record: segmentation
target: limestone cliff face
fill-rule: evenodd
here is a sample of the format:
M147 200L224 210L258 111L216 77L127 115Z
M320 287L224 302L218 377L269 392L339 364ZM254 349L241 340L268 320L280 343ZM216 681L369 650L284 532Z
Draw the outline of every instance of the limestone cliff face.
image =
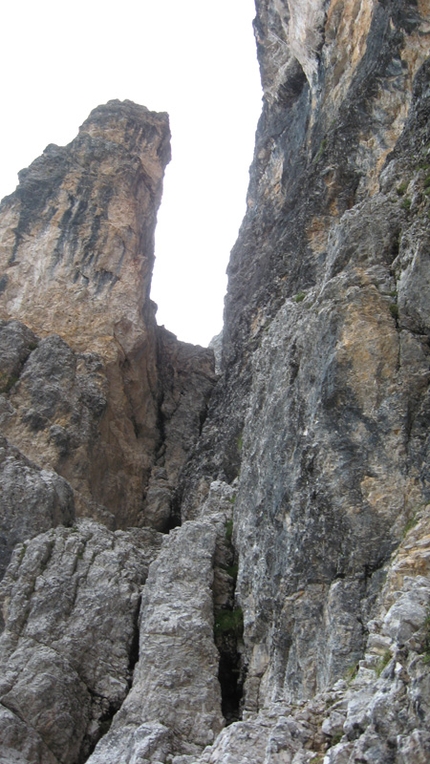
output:
M210 353L188 351L187 368L176 368L168 391L174 386L176 398L180 397L180 387L194 374L193 387L199 388L197 407L191 406L188 424L177 437L178 462L168 471L159 452L164 446L166 423L177 411L174 403L168 416L162 410L165 394L159 381L164 347L176 342L157 328L149 295L153 263L153 240L156 215L161 196L163 171L170 157L168 115L156 114L129 102L112 102L94 110L82 127L77 138L67 147L50 146L27 170L20 172L20 183L15 193L3 201L0 211L1 227L0 256L0 299L3 405L1 430L24 454L42 467L59 471L74 487L77 513L102 519L112 527L132 525L148 521L160 528L169 523L172 486L184 455L198 433L213 378ZM163 508L152 510L146 493L154 466L161 468L165 498ZM180 354L187 356L186 346L181 346Z
M428 486L429 272L428 268L430 153L428 82L429 7L426 3L270 2L257 2L256 34L265 96L257 137L245 220L230 259L223 346L223 377L216 390L197 457L189 466L183 489L183 515L196 516L209 474L226 481L238 480L233 537L240 562L235 596L244 610L244 713L250 720L246 734L261 739L260 761L290 761L294 748L285 728L276 732L275 718L291 714L292 704L318 696L346 676L365 654L370 627L375 635L366 671L393 645L383 624L393 600L378 600L391 557L409 524L427 512ZM349 743L329 761L409 761L412 749L426 761L428 741L395 743L378 740L378 724L363 702L361 721L347 731ZM229 761L220 750L243 751L233 725L207 761ZM301 744L321 753L330 738L318 738L319 721ZM401 735L422 724L412 714L403 725L398 716L389 733ZM373 735L377 759L364 753ZM421 558L421 574L428 576L428 557ZM415 629L424 625L425 608L415 620ZM428 577L421 592L428 607ZM417 545L428 546L425 528ZM361 745L349 742L363 733Z
M237 592L247 614L244 631L248 654L249 708L259 707L269 699L307 697L337 680L362 653L369 615L384 565L402 537L405 524L429 498L427 476L428 452L423 428L428 402L428 265L422 257L428 246L428 200L429 152L427 69L429 7L405 3L314 3L261 3L256 28L267 99L259 129L247 218L232 256L226 310L225 363L230 375L239 344L241 363L248 357L249 393L244 414L236 541L241 559ZM257 254L251 274L246 263L251 248Z
M0 469L4 475L4 566L14 550L1 586L4 626L1 643L0 763L179 764L424 764L430 760L430 628L429 423L430 313L430 121L429 63L430 5L424 0L257 0L256 37L265 94L248 194L248 210L230 260L220 376L207 403L213 384L210 353L184 345L154 323L149 301L131 290L129 264L135 256L141 284L149 285L152 229L147 227L155 214L145 191L158 198L167 129L165 119L127 103L94 111L76 144L76 152L93 140L113 153L126 151L128 193L113 184L109 162L98 164L110 193L83 208L72 224L44 194L47 161L70 150L53 149L24 176L22 190L2 203L4 267L0 339L2 384ZM67 330L67 320L49 323L50 301L31 294L39 273L44 283L42 294L66 294L86 341ZM33 172L44 180L36 199L24 215L25 190ZM153 527L114 532L112 514L122 525L145 524ZM124 284L113 253L123 241ZM23 504L31 498L38 511L30 523ZM104 181L89 177L81 188L104 188ZM122 220L135 244L130 261ZM98 520L74 520L74 501L79 512ZM92 310L96 317L93 333L87 326ZM104 304L116 288L112 311ZM112 203L116 224L108 224Z

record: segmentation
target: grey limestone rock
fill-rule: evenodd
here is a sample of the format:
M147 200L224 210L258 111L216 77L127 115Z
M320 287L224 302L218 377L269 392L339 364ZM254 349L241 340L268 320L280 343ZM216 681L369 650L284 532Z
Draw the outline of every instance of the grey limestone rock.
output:
M281 701L266 704L259 712L244 712L244 720L230 725L202 755L189 760L194 764L227 764L253 762L272 764L319 762L326 764L352 764L357 761L400 764L428 760L429 738L427 726L429 694L428 649L428 619L420 620L407 644L390 637L387 650L387 637L380 633L384 622L390 623L392 614L397 612L396 619L407 627L410 619L408 608L395 608L400 599L412 601L418 589L421 603L429 604L429 577L403 577L400 590L393 591L394 582L399 584L398 574L392 570L381 592L376 611L378 618L367 624L369 635L363 658L347 679L341 680L306 701L287 704ZM416 547L409 547L409 566L416 553Z
M222 371L222 341L223 335L222 330L220 333L212 338L209 344L209 348L210 348L214 351L215 359L215 369L217 374L220 374Z
M212 741L223 727L220 690L217 678L218 656L213 640L212 566L215 547L215 531L208 522L194 521L170 532L156 560L152 563L143 593L139 621L139 659L134 671L132 688L112 724L110 731L99 743L89 762L98 764L123 760L125 764L140 759L142 747L147 751L143 761L157 762L160 754L151 748L150 741L156 739L158 745L170 739L169 753L193 754ZM161 726L154 727L155 719Z
M149 292L153 253L153 229L164 167L169 155L167 118L131 104L112 102L94 111L69 148L50 147L21 177L19 190L0 207L0 425L13 445L52 475L54 469L71 483L79 512L133 529L120 532L86 521L75 528L58 527L16 547L2 585L5 628L1 643L1 736L11 761L30 764L281 764L418 764L429 760L430 670L430 440L429 252L430 180L429 3L392 0L256 0L255 32L264 93L245 217L229 263L220 378L214 376L212 351L185 345L156 323ZM43 506L42 473L16 455L14 519L23 513L22 484L34 485L34 508ZM49 525L64 521L61 502L43 515Z
M69 484L54 471L41 469L26 458L4 438L0 436L0 580L8 564L15 545L58 525L71 525L75 517L73 492Z
M414 11L410 5L361 3L356 18L349 3L279 2L257 2L256 34L265 95L248 195L248 210L230 260L223 337L223 376L218 383L194 458L188 464L183 482L183 517L198 515L203 479L238 480L233 535L239 562L236 597L244 612L245 709L252 713L279 699L305 700L340 679L362 656L366 642L366 628L386 574L386 563L401 540L407 520L427 501L429 345L428 280L428 218L429 114L427 53L418 41L428 24L428 10ZM405 62L394 85L393 67L400 59ZM353 64L345 52L350 44L357 53Z
M382 627L383 634L385 634L400 644L405 644L424 622L427 616L430 599L430 581L422 577L416 577L409 581L405 579L404 584L410 584L406 591L397 593L397 598L385 616Z
M26 326L17 321L0 321L0 392L3 393L10 390L16 382L19 377L24 364L33 349L37 348L38 338Z
M137 621L141 590L149 565L160 547L161 537L153 531L141 529L113 533L102 526L87 520L72 528L53 529L26 543L18 544L1 587L1 597L5 626L0 642L0 708L0 739L28 762L75 762L86 758L128 692L136 647Z
M263 716L278 703L290 702L295 723L314 701L360 668L356 679L341 691L337 712L315 714L310 739L301 741L316 760L340 761L403 761L414 748L425 758L424 715L414 711L415 691L424 709L428 671L423 649L428 597L425 582L429 568L427 531L420 524L402 575L393 556L414 517L428 515L429 258L429 90L428 49L420 41L428 32L428 8L407 3L361 4L257 1L256 34L264 92L263 113L258 127L246 216L230 260L223 335L223 375L217 385L197 449L182 478L182 513L187 518L199 516L202 498L213 480L237 481L233 539L239 560L235 597L244 612L243 663L246 674L242 707L244 722L263 728ZM236 749L234 723L206 755L208 761L247 761L251 743ZM309 754L288 745L278 760L288 762ZM397 587L380 606L385 579L397 578ZM415 582L407 585L405 571ZM259 751L255 760L267 761Z
M158 327L157 334L158 339L157 352L159 395L159 445L156 455L156 460L149 479L143 509L143 523L152 525L163 531L179 520L177 489L179 477L185 464L193 452L207 414L207 406L216 380L213 351L186 343L178 342L177 337L163 327Z

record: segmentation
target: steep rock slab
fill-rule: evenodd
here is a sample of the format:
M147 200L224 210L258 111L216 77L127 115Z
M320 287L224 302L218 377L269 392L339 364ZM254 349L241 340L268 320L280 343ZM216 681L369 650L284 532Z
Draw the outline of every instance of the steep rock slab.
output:
M141 589L146 577L149 565L159 550L162 537L154 531L139 529L113 532L87 519L71 529L57 528L17 547L1 587L1 599L6 627L0 640L0 738L3 745L30 764L38 760L42 764L71 764L85 760L128 692L133 664L136 659L137 620Z
M427 485L419 480L420 463L410 461L411 414L418 402L424 403L428 384L429 349L424 335L399 330L390 308L395 282L388 268L384 268L377 255L390 251L390 231L394 218L390 199L364 204L344 215L328 252L329 258L345 255L338 242L355 254L339 275L329 278L319 290L309 290L301 301L289 300L269 326L260 348L254 355L253 384L244 432L242 465L238 502L236 542L242 558L238 587L243 604L248 601L248 624L255 646L255 670L260 676L264 639L259 622L266 609L259 615L254 603L278 602L269 621L277 633L286 635L277 647L269 636L273 676L266 675L259 692L307 697L343 675L349 663L359 659L364 643L362 626L378 585L378 572L401 538L405 521L426 496Z
M396 146L410 113L414 78L428 55L429 15L428 3L338 2L323 3L265 0L257 2L256 38L264 91L263 111L257 131L254 161L251 168L247 213L229 263L229 284L226 298L223 343L224 379L214 394L212 409L200 447L200 458L191 465L184 486L184 516L192 517L198 505L197 492L188 490L206 474L231 481L239 471L241 435L252 378L251 357L274 316L287 297L298 295L324 278L329 237L345 211L377 192L379 174L390 151ZM407 138L425 166L425 135L413 139L411 130ZM393 259L399 242L394 225L392 232ZM401 221L406 210L400 197L398 215ZM403 179L398 176L399 195L404 194ZM334 88L341 79L343 87Z
M189 755L196 754L216 736L223 726L220 691L217 677L219 657L213 641L213 601L211 589L213 574L212 569L216 535L215 529L207 522L194 521L170 532L157 559L151 566L142 597L140 617L139 660L135 667L131 691L113 721L110 731L100 742L88 761L95 764L121 761L126 764L136 761L163 762L174 753Z

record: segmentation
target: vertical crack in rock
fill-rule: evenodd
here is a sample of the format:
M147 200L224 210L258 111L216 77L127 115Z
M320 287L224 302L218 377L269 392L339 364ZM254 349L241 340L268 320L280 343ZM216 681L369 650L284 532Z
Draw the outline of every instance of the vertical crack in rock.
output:
M243 613L235 597L235 590L238 568L238 559L233 541L233 518L236 495L236 487L221 481L212 481L207 497L201 508L199 517L210 523L216 531L216 541L213 568L213 582L212 587L214 622L213 635L219 658L218 667L218 679L220 684L222 712L227 726L241 718L241 706L244 671L242 660Z
M212 570L216 532L209 522L195 520L175 529L164 539L162 549L151 567L142 595L140 618L140 636L139 659L135 667L132 687L114 720L108 734L99 743L89 760L93 764L104 764L108 761L129 760L146 750L150 761L164 761L173 754L198 755L204 746L211 743L222 728L221 701L217 676L217 652L213 642L212 581Z
M130 688L132 681L133 673L137 662L139 658L139 623L141 600L141 595L136 605L134 617L134 621L133 634L130 644L129 655L129 663L128 670L130 678Z
M237 554L233 544L233 518L226 520L224 536L218 535L214 568L214 582L213 586L214 606L214 633L215 643L220 655L218 676L221 688L222 702L222 712L227 725L241 718L241 705L243 685L242 665L240 648L243 636L243 614L235 599L235 593L238 565ZM229 498L233 503L235 499L234 493Z

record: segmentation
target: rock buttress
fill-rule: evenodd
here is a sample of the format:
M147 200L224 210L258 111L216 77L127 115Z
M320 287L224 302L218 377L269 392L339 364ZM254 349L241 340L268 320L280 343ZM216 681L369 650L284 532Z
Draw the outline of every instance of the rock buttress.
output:
M168 118L128 102L111 102L94 110L81 128L78 137L66 147L48 146L43 155L21 174L16 192L4 200L1 207L1 276L0 317L21 321L52 347L37 348L36 369L26 368L27 378L17 383L12 404L17 413L4 428L5 434L32 459L50 463L75 484L84 506L93 503L103 506L124 524L136 524L157 438L155 322L149 296L153 259L153 237L157 209L161 197L163 170L170 157ZM102 394L74 391L80 374L89 374ZM85 412L76 411L74 396L84 406ZM45 339L55 333L60 339ZM91 432L82 433L86 425Z
M168 117L129 102L112 101L94 110L80 129L78 137L66 147L48 146L43 155L20 174L20 183L15 193L3 200L0 210L0 386L3 393L0 420L1 432L28 457L42 467L56 470L74 486L77 514L94 517L113 527L152 523L161 529L169 524L174 486L181 460L199 434L200 424L214 379L212 353L196 347L191 353L172 335L164 344L155 320L155 306L149 299L154 253L154 231L165 166L170 157ZM179 437L183 441L173 470L165 468L165 431L176 410L162 411L174 385L176 397L201 370L199 393ZM154 509L154 491L147 497L148 482L154 482L154 468L163 470L163 510ZM187 354L194 359L176 370L170 358ZM170 348L164 360L162 345Z

